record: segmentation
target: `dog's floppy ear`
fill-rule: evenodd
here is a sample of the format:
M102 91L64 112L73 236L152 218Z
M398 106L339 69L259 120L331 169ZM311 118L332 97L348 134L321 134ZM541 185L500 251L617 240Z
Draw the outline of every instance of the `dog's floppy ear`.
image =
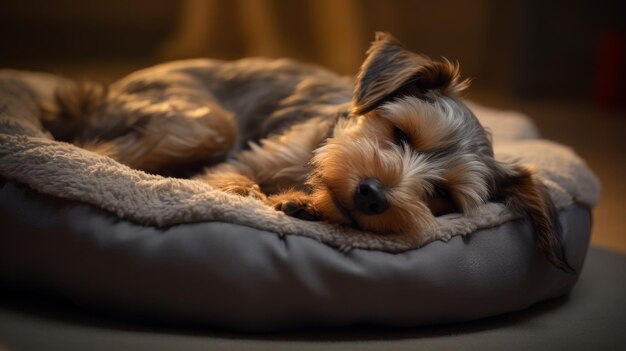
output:
M568 262L565 253L565 248L562 241L562 229L555 206L552 201L547 189L533 174L530 169L517 165L497 162L495 166L496 172L496 191L494 200L503 202L512 211L522 214L530 220L534 233L536 247L548 260L551 264L568 273L576 273Z
M387 33L378 32L375 39L367 53L367 57L362 65L358 75L353 96L353 102L352 113L359 115L369 112L385 102L398 97L410 95L421 97L430 90L438 90L448 94L458 93L468 87L468 81L460 80L460 70L458 64L454 64L446 60L442 61L435 61L423 55L416 54L405 49L399 41Z

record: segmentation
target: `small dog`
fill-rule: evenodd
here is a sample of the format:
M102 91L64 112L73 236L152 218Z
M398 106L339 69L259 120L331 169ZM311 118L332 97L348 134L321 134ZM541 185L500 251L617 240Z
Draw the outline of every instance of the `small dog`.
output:
M105 89L98 85L76 84L58 90L54 105L45 109L44 124L58 140L70 141L135 168L155 173L172 174L177 170L198 169L192 165L217 164L194 176L217 188L243 196L252 196L291 216L308 220L324 220L382 234L408 232L417 235L426 228L435 225L435 217L452 212L469 212L488 201L502 201L512 210L527 215L534 228L537 246L556 267L570 272L560 240L560 228L555 209L546 190L527 168L495 161L490 136L458 96L468 87L468 81L460 78L459 66L446 60L439 61L408 51L393 36L378 32L355 81L316 67L285 60L246 59L230 62L203 59L172 62L134 73Z

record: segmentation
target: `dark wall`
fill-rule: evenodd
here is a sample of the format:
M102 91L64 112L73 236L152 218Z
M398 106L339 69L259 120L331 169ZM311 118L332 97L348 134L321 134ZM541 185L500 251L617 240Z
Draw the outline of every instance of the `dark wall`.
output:
M621 94L624 98L624 89L614 84L621 79L624 84L625 71L621 65L614 65L615 61L626 62L626 53L624 45L626 41L626 13L617 1L550 1L532 0L521 2L517 5L515 58L512 63L515 70L510 74L513 82L512 88L515 93L526 96L539 96L550 95L581 97L591 97L605 90L604 94ZM622 91L609 91L610 89Z
M0 63L4 65L60 59L71 60L100 57L105 58L146 57L154 54L154 49L166 34L170 32L178 20L176 16L180 6L176 0L119 0L91 1L59 0L42 1L30 0L9 1L0 1L0 42L2 46L0 53Z
M624 14L620 1L543 1L453 0L431 1L391 0L336 0L337 10L349 7L352 17L343 13L311 16L312 9L318 0L267 0L262 2L272 14L279 48L272 56L288 56L325 65L342 73L354 74L375 30L390 31L412 49L436 57L443 56L461 62L464 74L474 78L474 86L528 97L557 96L593 99L607 104L620 104L624 99L625 71L621 63L626 61ZM175 0L124 0L90 1L58 0L40 1L30 0L10 1L0 1L0 43L0 65L34 69L51 67L50 62L84 62L90 60L143 60L150 63L173 58L204 55L230 59L250 55L248 39L241 31L247 17L240 14L250 3L245 0L231 1L214 1L213 14L207 14L210 25L204 27L215 31L217 39L210 43L200 43L201 50L189 53L162 55L163 43L172 38L186 18L182 17L184 2ZM326 29L331 20L340 21L346 19L345 26L358 24L359 30L349 39L352 50L359 52L342 60L333 60L334 48L320 42L319 32ZM65 64L61 70L71 70L72 66ZM340 23L333 28L343 31ZM333 45L343 45L338 38Z

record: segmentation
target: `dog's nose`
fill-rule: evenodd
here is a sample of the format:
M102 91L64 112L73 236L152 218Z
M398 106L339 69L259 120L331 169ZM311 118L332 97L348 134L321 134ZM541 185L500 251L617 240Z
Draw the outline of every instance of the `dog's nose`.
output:
M371 179L362 180L357 186L353 200L356 207L359 211L367 215L373 215L380 214L386 211L389 206L389 202L385 194L382 183L378 179L370 178Z

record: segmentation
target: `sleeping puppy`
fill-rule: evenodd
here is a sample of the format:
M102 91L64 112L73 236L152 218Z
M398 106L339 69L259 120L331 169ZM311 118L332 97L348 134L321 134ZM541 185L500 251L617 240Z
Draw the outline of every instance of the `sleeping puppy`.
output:
M195 170L194 165L214 165L196 174L194 178L231 193L258 198L279 211L305 220L324 220L382 234L402 232L420 236L424 229L436 225L435 217L452 212L469 212L488 201L502 201L511 210L525 215L532 223L538 248L554 266L570 272L560 241L560 228L555 209L546 190L527 168L495 160L489 135L459 97L469 84L461 79L458 64L435 60L409 51L388 34L378 33L355 81L316 67L285 60L247 59L231 62L202 59L168 63L134 73L106 88L96 85L75 83L58 90L54 105L45 108L45 125L57 139L69 141L138 169L165 174L183 170Z

